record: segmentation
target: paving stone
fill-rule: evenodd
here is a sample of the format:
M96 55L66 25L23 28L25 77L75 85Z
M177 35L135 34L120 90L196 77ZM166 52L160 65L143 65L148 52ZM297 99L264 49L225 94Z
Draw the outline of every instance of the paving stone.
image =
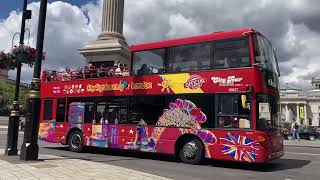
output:
M140 180L144 179L149 180L159 179L168 180L162 177L150 174L129 169L101 163L77 159L69 159L61 157L48 155L40 155L39 157L44 159L44 161L34 162L29 163L24 161L12 163L4 160L0 160L0 180L21 180L19 179L28 180L28 179L33 180L37 179L44 180L54 180L58 179L69 180L67 179L74 180L109 180ZM0 155L3 155L4 151L0 149Z

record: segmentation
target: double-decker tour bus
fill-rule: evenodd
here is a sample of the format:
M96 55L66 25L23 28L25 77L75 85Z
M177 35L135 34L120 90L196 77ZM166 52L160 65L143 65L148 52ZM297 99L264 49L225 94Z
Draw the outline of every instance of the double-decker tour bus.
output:
M66 72L44 71L41 84L41 108L39 134L40 140L68 145L71 151L80 152L84 146L90 146L169 154L174 156L186 163L195 164L206 158L255 163L263 163L280 157L284 154L282 138L279 127L279 113L280 109L278 84L279 70L275 53L269 40L260 33L252 29L241 29L232 31L218 32L199 36L135 45L131 47L132 55L129 65L119 63L118 67L103 64L81 68L76 71L70 71L67 67Z

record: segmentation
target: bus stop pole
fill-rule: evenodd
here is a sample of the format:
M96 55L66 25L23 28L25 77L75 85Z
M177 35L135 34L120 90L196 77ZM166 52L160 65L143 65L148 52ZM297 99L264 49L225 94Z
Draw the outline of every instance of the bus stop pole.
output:
M18 140L19 124L20 116L19 95L20 82L21 74L21 62L18 62L17 69L17 71L15 83L15 91L12 111L10 113L8 125L7 143L5 151L5 156L17 155L18 151L17 146ZM31 11L27 11L27 0L24 0L23 4L22 19L21 26L20 39L19 44L22 45L24 44L25 24L26 19L31 19Z
M43 47L45 27L46 18L47 4L47 0L41 0L40 7L39 19L37 39L36 50L36 57L34 69L33 78L31 84L31 90L29 95L26 122L25 128L24 139L23 143L21 147L20 159L25 161L34 160L38 160L38 154L39 150L38 141L38 134L41 102L40 97L40 82L41 66L43 54Z

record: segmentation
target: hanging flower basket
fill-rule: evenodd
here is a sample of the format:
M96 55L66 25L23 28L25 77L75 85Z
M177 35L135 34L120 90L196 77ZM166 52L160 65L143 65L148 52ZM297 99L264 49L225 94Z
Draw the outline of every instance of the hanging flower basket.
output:
M32 67L35 61L35 56L36 50L33 48L29 46L19 45L20 46L15 46L12 50L12 54L16 60L22 63L27 64Z
M18 61L22 63L27 63L28 65L30 61L28 57L28 53L26 52L19 52L15 54L15 56Z

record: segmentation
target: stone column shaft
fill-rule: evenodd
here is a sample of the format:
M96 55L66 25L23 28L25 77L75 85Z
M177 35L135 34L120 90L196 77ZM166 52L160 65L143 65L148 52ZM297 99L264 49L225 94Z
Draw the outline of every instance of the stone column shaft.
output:
M102 20L101 35L100 33L99 39L103 39L111 36L122 36L123 30L124 2L124 0L103 0Z
M308 124L307 115L307 111L306 104L304 104L304 120L305 124Z
M299 104L296 104L296 120L298 124L300 124L299 111Z
M288 109L288 104L285 104L285 121L288 122L289 121L288 112L289 114Z

